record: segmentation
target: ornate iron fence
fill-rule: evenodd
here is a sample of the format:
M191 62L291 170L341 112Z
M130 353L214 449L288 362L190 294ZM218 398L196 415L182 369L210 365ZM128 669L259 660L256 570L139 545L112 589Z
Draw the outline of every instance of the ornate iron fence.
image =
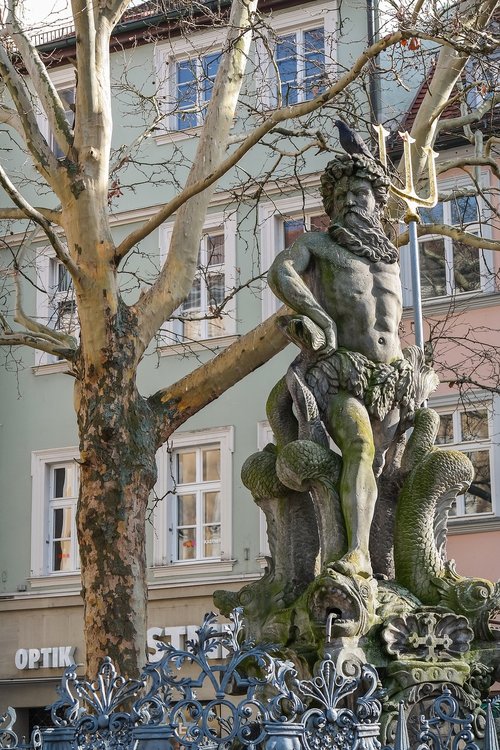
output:
M109 659L105 659L94 683L78 677L74 666L66 669L58 689L59 697L50 707L53 727L34 731L28 744L21 743L15 731L15 712L11 708L0 720L0 749L63 750L226 750L381 750L379 739L383 692L376 669L370 664L358 664L350 675L340 672L329 654L318 664L312 679L300 679L294 664L275 655L277 648L269 644L256 645L244 637L241 610L234 610L229 624L220 629L213 614L207 615L198 633L198 641L188 641L183 651L163 643L161 659L146 666L140 680L122 679ZM477 727L477 717L460 715L458 702L448 690L431 704L427 717L421 719L419 750L479 750L478 737L482 734L482 747L486 750L499 750L491 705L487 707L481 731ZM409 750L410 744L403 705L401 704L394 739L394 750ZM227 657L216 664L211 659L222 645ZM203 689L205 700L196 696Z

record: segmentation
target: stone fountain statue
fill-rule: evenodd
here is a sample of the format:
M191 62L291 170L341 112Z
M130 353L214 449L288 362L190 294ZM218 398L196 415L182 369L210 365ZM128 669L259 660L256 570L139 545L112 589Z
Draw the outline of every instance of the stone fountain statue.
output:
M417 346L401 349L399 331L403 307L397 250L384 233L382 219L390 182L382 163L361 150L336 157L327 166L321 180L321 195L331 222L327 232L307 232L277 256L268 273L269 287L293 311L278 322L299 353L270 395L266 409L276 442L247 459L241 477L266 516L271 555L265 576L237 593L216 591L215 602L224 613L240 604L256 637L280 641L299 657L312 661L326 648L354 649L375 660L393 677L393 696L429 683L431 666L437 681L446 679L468 695L478 691L478 674L493 676L497 659L492 657L490 619L500 605L500 587L486 580L462 578L445 555L447 517L455 497L466 490L474 477L471 463L463 453L433 447L440 421L435 411L421 406L439 382ZM487 658L470 659L472 641ZM400 676L402 659L408 665Z

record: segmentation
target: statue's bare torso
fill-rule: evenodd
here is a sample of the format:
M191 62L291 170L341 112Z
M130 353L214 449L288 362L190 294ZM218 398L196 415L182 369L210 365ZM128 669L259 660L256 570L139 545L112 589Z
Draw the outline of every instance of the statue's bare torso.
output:
M332 348L342 347L362 354L372 361L388 363L402 356L399 335L399 327L402 309L402 298L398 264L372 261L358 256L334 242L327 233L314 232L302 235L290 248L280 255L279 265L271 269L269 276L270 284L276 294L298 312L309 316L325 331L326 315L334 325L336 333Z

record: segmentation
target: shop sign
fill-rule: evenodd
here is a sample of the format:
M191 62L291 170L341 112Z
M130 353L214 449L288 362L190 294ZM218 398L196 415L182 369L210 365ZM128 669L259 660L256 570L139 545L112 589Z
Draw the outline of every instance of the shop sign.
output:
M74 656L76 647L72 646L57 646L53 647L18 649L15 654L15 665L18 670L45 668L57 668L70 666L75 663Z
M55 647L18 649L15 654L15 665L18 670L45 668L58 668L70 666L75 663L74 656L76 646L56 646ZM151 663L161 660L162 652L159 646L159 642L169 642L176 650L183 650L186 646L186 642L190 640L196 642L198 625L188 625L186 626L158 627L150 627L147 632L147 638L148 658ZM221 659L226 651L219 645L209 656L213 659ZM218 630L222 632L222 624L213 624Z
M159 646L159 642L168 642L177 650L181 650L185 649L187 641L198 641L197 631L200 625L189 625L187 626L159 627L152 627L147 630L147 644L148 658L149 662L156 662L160 660L163 653ZM221 659L228 652L219 645L209 655L209 659ZM221 623L211 625L221 633L223 627Z

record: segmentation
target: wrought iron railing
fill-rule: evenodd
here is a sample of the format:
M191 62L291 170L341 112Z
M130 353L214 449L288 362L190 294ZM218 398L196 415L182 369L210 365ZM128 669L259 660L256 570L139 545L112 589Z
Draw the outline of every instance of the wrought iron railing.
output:
M67 668L58 689L59 697L50 708L53 727L45 729L35 729L27 746L20 741L15 731L15 712L11 708L0 720L0 749L93 750L242 750L380 750L379 736L383 694L376 669L372 665L359 663L351 675L338 670L329 654L319 662L311 679L300 679L295 664L278 656L276 647L268 644L257 645L244 636L241 610L234 610L229 624L220 629L213 614L207 615L198 633L198 640L189 641L183 651L164 643L160 660L146 666L140 679L123 679L109 659L105 659L94 682L78 677L75 666ZM461 716L458 701L448 690L430 704L426 717L422 717L419 733L419 750L479 750L478 739L481 735L483 750L498 750L493 716L490 705L483 717L483 728L478 730L476 716ZM394 750L410 750L404 708L401 703L393 744ZM212 657L220 652L220 646L226 655L222 660L213 661Z

